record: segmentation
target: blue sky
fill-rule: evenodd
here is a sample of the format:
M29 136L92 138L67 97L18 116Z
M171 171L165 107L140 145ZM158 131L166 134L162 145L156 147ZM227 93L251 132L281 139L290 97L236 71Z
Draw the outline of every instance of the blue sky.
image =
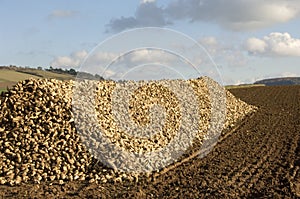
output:
M0 65L8 65L53 67L78 68L84 59L95 46L110 37L122 31L130 30L134 28L153 27L169 28L187 35L205 47L214 60L225 84L249 83L262 78L284 76L300 76L300 0L226 0L184 0L162 1L158 0L126 1L103 1L89 0L67 1L63 0L51 1L47 0L43 1L33 0L24 1L8 0L0 0ZM149 53L144 51L133 55L141 62L148 59ZM111 52L103 53L97 61L112 59L114 56ZM127 45L125 41L118 45ZM187 70L182 66L181 71ZM171 60L161 58L165 61Z

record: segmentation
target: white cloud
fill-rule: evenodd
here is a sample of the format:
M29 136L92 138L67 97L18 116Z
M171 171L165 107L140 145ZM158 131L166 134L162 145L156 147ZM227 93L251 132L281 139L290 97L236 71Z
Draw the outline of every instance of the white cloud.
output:
M300 75L295 73L289 72L284 72L279 75L281 77L299 77Z
M246 50L251 54L257 55L276 56L300 56L300 39L293 38L289 33L285 33L273 32L266 36L261 39L257 38L250 38L246 41L245 46Z
M209 53L214 54L215 54L223 48L221 44L218 42L217 38L216 38L212 36L206 36L208 37L204 37L199 40L199 42Z
M247 63L247 59L246 58L243 54L240 49L230 42L224 42L224 39L221 41L215 37L211 36L207 36L209 37L204 37L199 40L199 42L207 51L212 57L217 64L220 63L220 64L230 66L230 67L243 66Z
M109 63L114 60L114 59L118 57L118 54L109 52L97 52L93 54L92 53L91 57L88 58L89 64L94 65L103 65L103 63Z
M252 53L263 53L265 50L267 46L266 42L263 40L256 38L252 37L254 38L250 38L247 40L245 45L247 50Z
M74 52L69 56L59 56L54 59L50 64L50 65L54 67L58 67L69 68L69 67L74 68L79 67L80 64L83 60L88 54L87 51L83 50L81 51Z
M200 41L202 43L210 46L214 46L218 45L218 42L216 38L212 36L208 36L208 37L201 38Z
M142 63L160 62L162 64L167 64L172 62L176 59L175 55L169 54L169 53L162 50L140 49L142 50L135 51L130 54L130 61L137 64Z
M142 5L143 4L148 3L152 3L157 1L155 0L141 0Z
M54 59L50 64L52 67L65 68L79 68L83 62L85 58L87 60L86 61L80 70L81 71L92 73L96 73L106 78L109 77L113 76L116 72L109 69L104 70L104 67L108 64L115 58L119 55L118 54L105 52L97 52L91 55L91 57L87 57L90 56L86 50L82 50L80 51L76 51L72 53L68 56L59 56Z
M48 15L48 19L63 18L68 18L76 16L78 13L77 11L65 10L54 10Z

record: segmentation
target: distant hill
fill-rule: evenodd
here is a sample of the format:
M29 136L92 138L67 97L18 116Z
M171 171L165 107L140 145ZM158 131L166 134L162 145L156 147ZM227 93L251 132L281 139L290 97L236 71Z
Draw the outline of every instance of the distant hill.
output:
M9 88L16 84L18 82L27 79L31 78L38 79L48 78L50 79L52 78L60 80L68 80L75 79L78 73L80 78L89 79L93 79L102 80L103 78L97 74L95 75L89 73L76 71L73 69L68 69L54 68L50 67L49 69L42 69L41 67L37 68L24 67L12 66L0 66L0 92L5 91Z
M284 77L280 78L275 78L260 80L255 82L254 84L263 84L267 86L286 85L300 85L300 77Z

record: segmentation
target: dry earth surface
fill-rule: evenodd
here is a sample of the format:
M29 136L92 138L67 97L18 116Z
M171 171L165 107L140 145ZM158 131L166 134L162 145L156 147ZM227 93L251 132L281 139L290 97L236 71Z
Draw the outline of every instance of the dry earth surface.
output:
M33 198L67 198L71 197L78 198L135 198L235 198L240 197L245 198L293 198L300 197L300 148L299 142L300 86L286 86L284 87L260 87L237 89L230 91L237 97L248 103L259 107L258 111L245 119L235 128L224 135L225 139L220 138L220 142L215 147L207 156L201 159L197 158L192 159L153 179L145 178L140 178L138 182L131 181L102 183L90 183L86 181L72 181L61 185L57 182L42 182L38 184L27 183L16 186L0 185L0 197Z

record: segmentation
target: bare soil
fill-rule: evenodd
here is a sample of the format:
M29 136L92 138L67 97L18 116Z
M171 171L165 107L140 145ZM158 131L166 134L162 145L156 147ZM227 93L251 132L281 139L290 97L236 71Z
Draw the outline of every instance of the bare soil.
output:
M280 86L276 87L259 87L235 89L230 90L235 96L248 103L259 107L258 111L251 117L240 123L238 128L229 134L217 144L212 152L202 159L196 157L153 179L141 179L137 182L132 182L97 184L85 182L72 182L62 185L57 183L25 184L13 187L7 186L0 186L0 198L72 198L170 198L295 198L300 197L300 102L300 86Z

